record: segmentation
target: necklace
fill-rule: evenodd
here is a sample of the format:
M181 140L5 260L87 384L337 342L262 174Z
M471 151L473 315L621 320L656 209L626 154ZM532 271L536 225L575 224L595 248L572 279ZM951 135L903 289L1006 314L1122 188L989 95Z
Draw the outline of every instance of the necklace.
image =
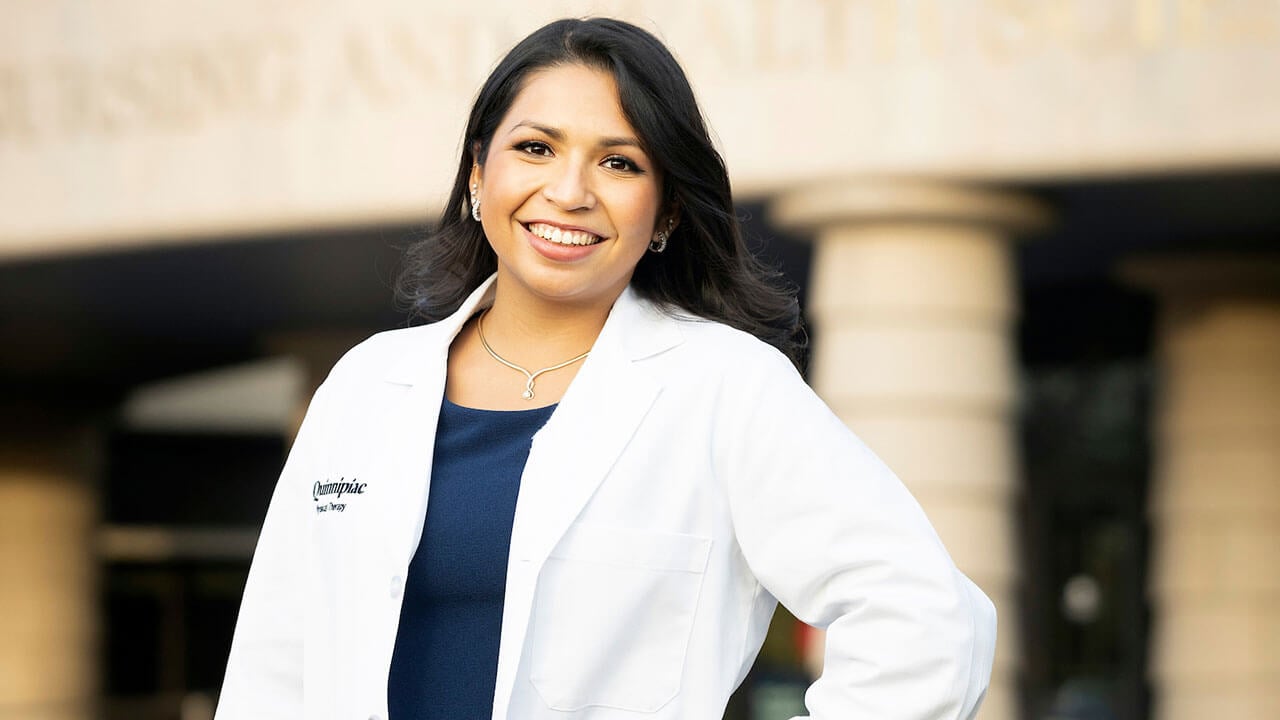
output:
M501 364L523 374L526 378L526 388L521 397L526 400L531 400L535 397L534 390L535 379L541 374L564 368L588 357L590 350L563 362L531 372L521 366L507 360L496 353L489 344L485 337L482 324L484 315L488 312L487 308L477 320L477 330L480 341L485 351L495 360Z

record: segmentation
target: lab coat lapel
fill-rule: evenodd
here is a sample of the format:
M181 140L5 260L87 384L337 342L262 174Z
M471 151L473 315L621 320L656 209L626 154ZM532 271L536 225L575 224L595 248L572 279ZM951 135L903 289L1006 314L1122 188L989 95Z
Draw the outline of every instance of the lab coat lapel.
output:
M540 569L616 462L661 391L661 385L634 362L678 344L681 334L672 320L638 300L629 288L617 301L589 356L546 426L536 434L521 483L513 527L493 718L505 718L525 641Z
M388 412L385 457L394 458L392 491L382 516L388 521L377 533L383 538L387 552L401 570L407 566L421 538L429 489L436 430L446 382L449 347L468 319L482 307L492 302L492 277L474 291L453 315L435 324L421 328L417 344L389 369L384 379L388 382L410 386L401 401Z
M439 369L438 378L415 384L407 389L404 396L390 414L384 455L395 463L390 469L393 479L381 517L381 529L369 528L383 539L384 548L397 574L401 573L411 558L421 536L433 457L435 433L443 395L446 357L442 354L437 358L424 358L430 365Z
M592 356L581 370L548 424L535 438L520 490L512 541L514 553L539 564L545 559L588 501L632 436L659 392L657 382L642 373L611 343L597 344Z

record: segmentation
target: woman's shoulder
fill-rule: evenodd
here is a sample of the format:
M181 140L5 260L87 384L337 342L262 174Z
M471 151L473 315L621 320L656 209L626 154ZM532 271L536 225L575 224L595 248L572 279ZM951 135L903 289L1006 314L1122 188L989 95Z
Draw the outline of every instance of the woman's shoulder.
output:
M393 380L418 368L427 366L443 336L438 323L380 331L360 342L345 352L335 364L328 375L327 384L349 384L384 378Z
M683 317L675 320L684 338L665 355L656 356L653 374L663 386L675 391L671 396L686 410L702 401L725 428L723 437L755 437L760 443L760 433L770 435L769 447L777 447L777 439L800 440L794 432L822 434L837 443L843 443L848 430L816 394L790 359L775 346L747 332L716 321Z
M782 351L765 341L747 332L719 321L711 320L684 314L677 313L672 315L672 321L676 323L682 336L682 343L675 349L680 362L688 366L701 367L718 375L766 374L770 375L780 373L798 376L798 371Z

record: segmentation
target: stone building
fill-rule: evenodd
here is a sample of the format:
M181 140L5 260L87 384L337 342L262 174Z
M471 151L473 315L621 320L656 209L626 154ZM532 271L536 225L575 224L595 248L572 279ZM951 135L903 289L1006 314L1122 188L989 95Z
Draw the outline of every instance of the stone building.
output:
M398 251L442 206L470 98L496 57L540 22L562 15L615 14L656 29L685 64L724 152L753 237L802 284L814 343L808 378L834 409L893 466L924 505L960 566L996 601L1002 616L1000 654L982 718L1280 718L1280 286L1280 3L1269 0L683 0L493 3L195 0L179 3L11 0L0 9L0 569L0 719L207 718L248 557L297 410L340 350L373 331L405 322L387 289ZM762 719L797 661L782 634L777 672L764 672L735 711Z

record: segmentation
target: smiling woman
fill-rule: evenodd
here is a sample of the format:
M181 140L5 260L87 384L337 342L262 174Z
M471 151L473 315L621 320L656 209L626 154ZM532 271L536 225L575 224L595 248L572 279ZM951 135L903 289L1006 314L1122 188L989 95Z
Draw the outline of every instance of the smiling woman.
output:
M246 589L218 714L220 718L491 718L607 720L722 717L727 700L753 663L777 603L828 633L824 671L805 697L813 718L954 719L973 718L987 685L995 642L991 602L955 568L923 514L899 481L811 392L792 365L800 351L797 301L747 252L737 227L726 173L681 68L657 38L627 22L593 19L555 21L511 49L482 87L470 116L451 200L436 229L411 250L401 286L425 325L378 334L348 353L317 392L271 502ZM335 487L354 496L339 512L321 512L322 494Z

